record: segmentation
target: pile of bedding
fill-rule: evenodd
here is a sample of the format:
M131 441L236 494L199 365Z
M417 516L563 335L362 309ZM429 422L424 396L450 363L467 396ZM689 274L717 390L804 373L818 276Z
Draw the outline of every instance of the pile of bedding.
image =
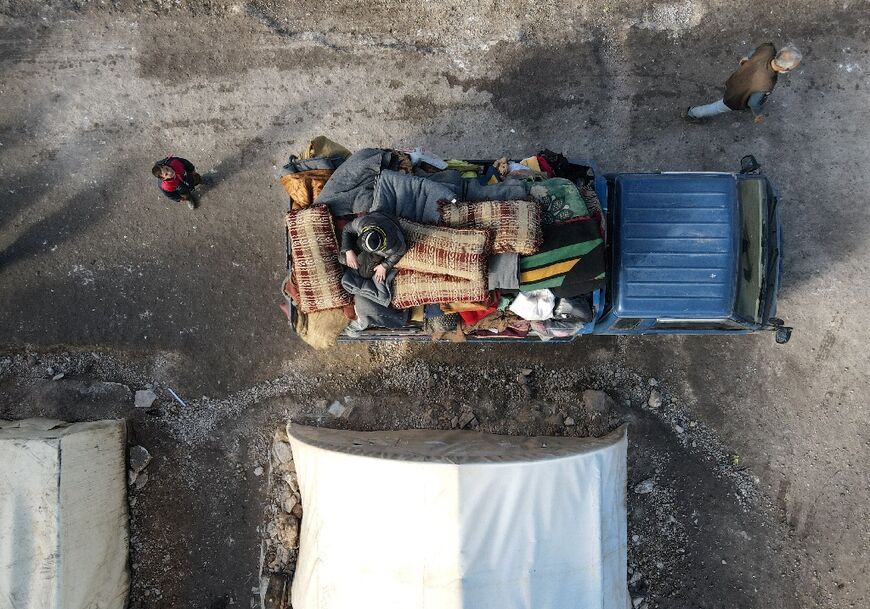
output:
M536 336L542 339L575 335L592 319L591 293L602 286L605 277L603 221L588 168L569 163L562 155L546 151L516 162L503 158L491 163L435 158L420 150L362 149L354 153L322 136L312 141L299 158L291 157L280 180L290 198L286 220L292 272L282 287L298 311L297 328L305 327L303 338L320 347L331 345L339 331L353 336L373 328L416 328L440 340L462 341L468 336L497 339ZM399 222L407 248L381 282L350 266L340 249L342 229L357 217L373 212L385 214ZM320 328L330 336L311 336Z

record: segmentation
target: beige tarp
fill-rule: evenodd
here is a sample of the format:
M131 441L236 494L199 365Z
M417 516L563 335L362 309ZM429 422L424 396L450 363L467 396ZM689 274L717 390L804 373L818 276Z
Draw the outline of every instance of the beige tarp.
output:
M69 424L45 419L31 419L17 422L0 421L0 609L122 609L126 606L129 583L128 562L128 526L126 492L125 423L121 420Z
M602 439L550 437L521 438L459 431L350 432L289 425L288 429L304 507L298 560L292 587L293 609L624 609L628 608L626 517L626 436L623 428Z

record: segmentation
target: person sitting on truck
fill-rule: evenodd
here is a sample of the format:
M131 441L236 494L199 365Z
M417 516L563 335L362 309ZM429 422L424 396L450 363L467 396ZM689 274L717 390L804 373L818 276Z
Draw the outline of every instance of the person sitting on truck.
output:
M165 196L177 202L185 201L191 210L196 209L196 203L194 189L203 182L201 176L196 172L195 167L189 160L179 157L169 156L156 162L152 168L152 174L160 180L159 187Z
M395 218L380 212L372 212L355 219L344 227L342 232L340 260L364 278L372 278L379 283L384 282L387 274L407 250L407 245L401 229Z
M774 88L779 74L789 72L798 66L802 58L801 51L789 44L777 52L772 43L765 43L758 47L751 56L742 58L738 68L726 81L723 99L705 105L691 106L686 111L685 116L689 121L708 118L721 113L750 109L755 117L755 123L761 123L764 119L763 112L768 99Z

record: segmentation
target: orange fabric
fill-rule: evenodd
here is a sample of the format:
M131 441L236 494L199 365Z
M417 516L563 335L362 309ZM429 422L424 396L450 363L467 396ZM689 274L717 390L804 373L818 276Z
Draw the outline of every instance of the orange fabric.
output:
M500 293L498 290L488 291L486 300L475 302L453 302L440 304L441 311L446 314L467 312L476 311L484 311L498 305L500 297Z
M488 307L485 302L453 302L449 303L442 303L440 307L443 313L447 314L464 312L469 311L486 311Z
M281 183L287 193L291 198L293 210L303 209L311 205L315 199L320 193L332 173L332 170L326 169L314 169L285 175L280 178Z

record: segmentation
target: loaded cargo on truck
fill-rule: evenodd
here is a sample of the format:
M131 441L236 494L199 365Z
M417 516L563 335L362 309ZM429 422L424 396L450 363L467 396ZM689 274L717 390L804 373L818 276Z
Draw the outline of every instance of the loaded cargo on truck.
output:
M587 334L743 334L766 330L775 331L777 342L787 342L792 330L776 317L776 300L782 269L782 236L776 191L751 155L743 158L738 172L601 173L594 161L573 159L547 150L521 159L457 159L434 157L422 151L367 148L354 153L319 137L300 159L292 156L280 179L290 198L286 219L287 275L282 285L285 311L293 329L317 347L353 340L445 340L471 342L547 341L566 342ZM343 232L350 221L374 212L393 219L403 235L407 248L382 281L360 275L340 252Z

